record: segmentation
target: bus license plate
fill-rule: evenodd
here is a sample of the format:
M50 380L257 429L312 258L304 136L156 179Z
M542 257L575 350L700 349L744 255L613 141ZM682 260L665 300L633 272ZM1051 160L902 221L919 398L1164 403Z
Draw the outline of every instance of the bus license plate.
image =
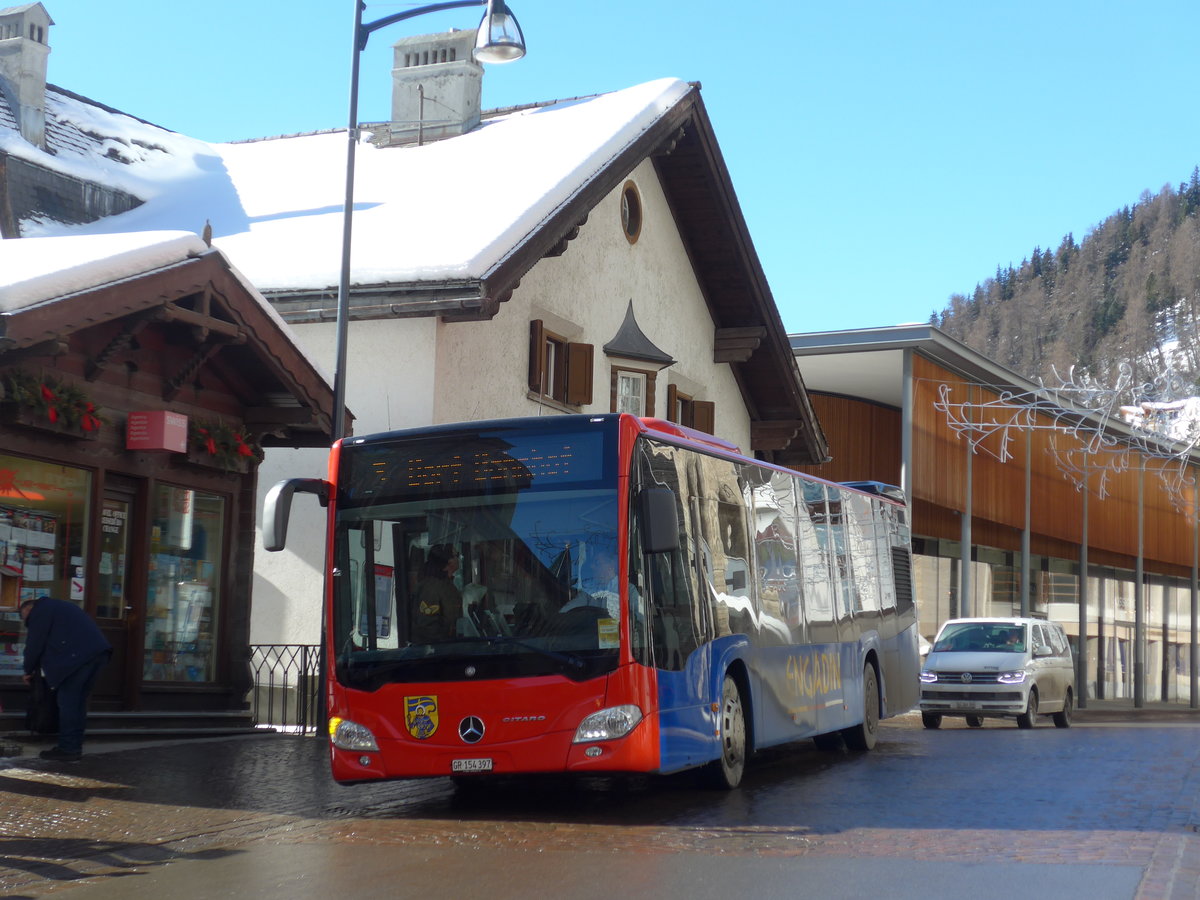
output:
M493 766L493 762L491 758L477 758L473 759L456 759L452 760L452 772L487 772L492 770Z

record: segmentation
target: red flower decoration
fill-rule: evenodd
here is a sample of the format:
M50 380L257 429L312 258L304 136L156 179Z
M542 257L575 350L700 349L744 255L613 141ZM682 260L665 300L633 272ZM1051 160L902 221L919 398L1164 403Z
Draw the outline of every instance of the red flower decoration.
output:
M84 406L80 421L81 426L85 432L96 431L100 429L101 421L95 414L96 410L94 404L90 402L86 402Z
M42 384L40 389L42 397L48 403L47 412L48 420L52 423L58 422L57 398L47 385Z

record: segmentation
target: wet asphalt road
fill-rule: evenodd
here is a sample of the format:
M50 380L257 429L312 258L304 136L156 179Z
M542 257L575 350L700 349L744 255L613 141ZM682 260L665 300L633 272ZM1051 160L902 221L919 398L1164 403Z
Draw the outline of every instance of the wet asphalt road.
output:
M112 898L321 897L351 891L367 897L489 898L548 896L610 899L617 896L696 897L969 897L1200 898L1200 718L1082 721L1068 731L1045 727L1026 732L999 721L975 730L954 723L930 733L912 715L884 724L880 745L874 753L818 752L807 743L759 755L738 792L722 793L698 788L691 777L589 781L525 780L480 793L458 793L447 779L342 787L331 782L320 740L282 735L137 747L91 746L83 762L67 766L26 759L0 760L0 897Z

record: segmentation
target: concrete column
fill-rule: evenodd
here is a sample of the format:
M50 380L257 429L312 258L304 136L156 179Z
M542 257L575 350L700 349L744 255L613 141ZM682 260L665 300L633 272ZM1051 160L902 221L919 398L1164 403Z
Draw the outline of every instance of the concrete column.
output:
M1195 709L1200 708L1200 650L1200 642L1198 638L1198 613L1200 609L1200 469L1193 469L1193 555L1190 600L1190 644L1189 707Z
M1080 545L1078 592L1078 625L1079 633L1076 666L1076 702L1079 709L1087 708L1087 700L1088 623L1087 618L1088 596L1088 561L1089 529L1088 525L1089 493L1088 473L1085 467L1082 495L1082 525Z
M960 616L967 617L975 615L972 593L971 572L973 487L973 462L974 452L969 431L966 443L966 461L964 495L964 509L961 520L960 537Z
M1133 690L1135 708L1145 707L1145 618L1143 609L1144 589L1143 581L1144 577L1144 490L1145 460L1140 460L1138 472L1137 522L1137 550L1134 591L1135 614Z
M1030 614L1031 606L1031 555L1030 551L1031 529L1031 489L1032 471L1031 460L1032 452L1032 428L1027 426L1025 430L1024 513L1024 525L1021 538L1021 576L1020 615L1027 618Z

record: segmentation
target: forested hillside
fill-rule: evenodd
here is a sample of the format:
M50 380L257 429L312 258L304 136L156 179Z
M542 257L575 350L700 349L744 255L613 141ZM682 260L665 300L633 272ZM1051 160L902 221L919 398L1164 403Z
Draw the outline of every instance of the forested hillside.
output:
M1116 383L1115 366L1126 360L1134 367L1134 384L1151 381L1169 361L1190 386L1200 378L1200 168L1176 188L1166 186L1156 195L1145 192L1136 204L1117 211L1078 242L1068 234L1055 250L1036 247L1018 267L998 268L994 277L979 284L971 295L953 295L947 308L933 314L930 321L954 337L1025 376L1056 384L1053 367L1064 377L1072 365L1111 387Z

